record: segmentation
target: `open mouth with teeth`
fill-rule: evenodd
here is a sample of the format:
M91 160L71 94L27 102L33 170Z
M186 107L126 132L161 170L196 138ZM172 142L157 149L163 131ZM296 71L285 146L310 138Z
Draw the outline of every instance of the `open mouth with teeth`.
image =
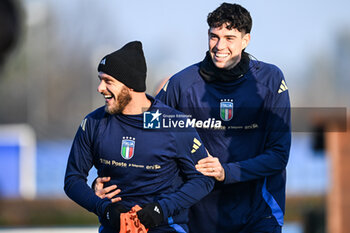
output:
M107 104L112 98L114 98L114 95L112 94L103 94L104 98Z
M215 53L215 58L219 59L223 59L229 56L229 54L227 53Z

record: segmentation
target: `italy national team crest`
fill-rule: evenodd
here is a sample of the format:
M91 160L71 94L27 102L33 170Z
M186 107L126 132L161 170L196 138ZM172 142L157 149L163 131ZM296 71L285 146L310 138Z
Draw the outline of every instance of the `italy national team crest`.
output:
M222 99L220 103L220 117L223 121L227 121L231 120L233 116L233 112L234 108L233 99Z
M123 137L122 143L121 146L121 154L124 159L128 159L127 160L132 158L134 154L135 146L135 138L131 137Z

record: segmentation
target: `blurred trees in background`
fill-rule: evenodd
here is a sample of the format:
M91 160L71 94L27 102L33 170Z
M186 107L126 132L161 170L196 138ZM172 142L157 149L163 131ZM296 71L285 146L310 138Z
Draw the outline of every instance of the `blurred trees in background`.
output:
M9 52L16 44L18 40L20 32L21 22L21 17L19 9L19 5L16 1L10 0L2 0L0 3L0 70Z
M24 16L22 36L19 40L19 44L9 58L6 65L0 75L0 124L23 123L28 123L35 129L38 139L43 140L72 138L83 117L94 108L93 103L96 98L97 78L97 60L94 67L92 55L95 47L84 38L84 27L80 28L73 24L69 24L56 14L52 6L42 1L41 5L29 5L29 10ZM72 37L72 29L80 36ZM92 23L91 30L97 29ZM100 105L104 104L101 97Z

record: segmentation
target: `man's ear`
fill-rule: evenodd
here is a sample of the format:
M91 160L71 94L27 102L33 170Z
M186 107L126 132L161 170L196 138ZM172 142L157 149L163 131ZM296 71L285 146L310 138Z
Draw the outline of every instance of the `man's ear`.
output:
M242 41L242 50L246 48L248 45L250 41L250 37L251 39L250 34L251 33L247 33L243 36Z

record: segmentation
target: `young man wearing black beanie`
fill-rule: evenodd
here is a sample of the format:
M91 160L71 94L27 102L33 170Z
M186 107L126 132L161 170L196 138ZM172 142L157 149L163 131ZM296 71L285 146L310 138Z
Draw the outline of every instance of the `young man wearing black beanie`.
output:
M188 232L188 208L205 196L213 189L214 179L205 176L196 170L195 165L199 160L208 156L194 128L176 128L163 130L162 128L144 128L144 121L146 114L151 114L152 121L159 122L162 114L175 115L182 114L150 96L145 94L146 63L140 42L136 41L127 44L119 50L105 56L98 65L98 75L100 82L97 91L102 94L105 100L105 106L99 108L86 116L78 130L72 146L67 165L64 188L67 195L75 202L98 216L101 224L99 232L104 233L112 233L119 232L121 213L127 212L136 205L142 206L140 210L136 213L139 220L151 233L162 232ZM102 198L98 197L86 183L89 170L92 166L96 166L99 176L110 177L107 185L113 187L117 185L122 191L116 203L106 197ZM182 116L179 120L185 120Z

